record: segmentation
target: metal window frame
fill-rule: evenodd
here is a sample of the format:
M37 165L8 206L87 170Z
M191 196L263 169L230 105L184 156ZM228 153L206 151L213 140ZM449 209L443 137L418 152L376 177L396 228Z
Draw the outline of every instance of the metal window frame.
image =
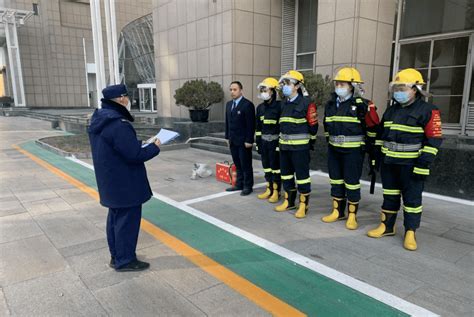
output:
M466 134L469 106L469 94L473 64L474 64L472 51L472 47L474 44L474 29L439 34L427 35L403 39L399 39L400 33L401 9L405 1L401 0L399 2L399 14L397 18L397 26L395 43L394 64L393 74L395 74L399 71L400 53L401 45L418 43L423 42L430 42L430 49L428 73L427 84L426 89L429 93L431 84L430 80L431 78L432 62L434 46L435 41L446 39L452 39L464 37L469 37L468 52L465 66L457 65L450 66L434 67L437 69L443 68L466 67L464 82L463 95L459 123L442 123L446 130L457 132L462 135Z
M298 30L298 26L299 18L298 20L299 6L299 0L295 0L295 23L294 44L294 54L293 65L293 69L300 71L314 71L316 64L316 49L315 51L307 52L302 52L298 53L297 51L297 47L298 41L297 42ZM300 56L306 55L310 55L311 53L313 56L313 64L311 69L298 69L297 66L297 57ZM317 36L317 29L316 31L316 38ZM315 4L318 5L318 3Z

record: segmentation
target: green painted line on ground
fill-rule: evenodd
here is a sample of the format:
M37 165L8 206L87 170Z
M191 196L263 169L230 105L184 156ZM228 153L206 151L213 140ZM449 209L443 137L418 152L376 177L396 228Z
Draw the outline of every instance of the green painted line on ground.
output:
M143 218L194 248L258 286L308 315L329 316L408 316L406 314L355 290L290 261L250 242L225 231L156 198L152 199L143 205ZM33 141L21 145L22 148L44 160L87 185L93 188L97 189L94 172L87 168L37 146Z

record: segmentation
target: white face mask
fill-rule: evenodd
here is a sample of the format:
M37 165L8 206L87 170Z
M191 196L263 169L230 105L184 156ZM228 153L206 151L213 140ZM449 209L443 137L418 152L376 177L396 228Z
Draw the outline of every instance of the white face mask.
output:
M128 102L126 106L126 109L129 111L131 111L131 102L129 99Z
M261 94L260 92L259 98L265 101L269 100L271 97L269 93L267 92L262 92Z

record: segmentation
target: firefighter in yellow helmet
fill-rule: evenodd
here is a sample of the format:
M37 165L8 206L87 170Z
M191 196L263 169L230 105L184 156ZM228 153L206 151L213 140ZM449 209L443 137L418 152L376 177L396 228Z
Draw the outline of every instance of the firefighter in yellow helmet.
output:
M296 195L295 176L299 194L299 205L294 217L301 218L306 217L309 205L309 201L311 189L311 181L309 173L310 154L309 152L313 147L318 127L318 121L316 107L308 98L304 85L304 78L302 74L297 71L290 70L280 78L279 82L282 88L282 92L285 98L282 102L280 118L280 136L279 141L280 157L281 177L285 193L285 199L283 203L275 208L275 211L281 212L297 208L295 204Z
M395 80L390 83L390 89L393 97L391 106L386 110L383 116L376 142L380 149L381 153L380 165L384 198L382 208L380 226L368 232L368 236L374 238L395 235L395 221L403 199L405 236L404 241L404 248L413 251L417 249L417 244L415 233L420 224L422 209L422 195L425 179L430 173L429 167L436 157L442 141L441 119L440 112L437 107L424 101L426 94L421 88L425 83L419 71L409 68L396 73Z
M356 217L361 196L360 191L360 179L362 172L365 150L372 154L375 141L376 131L379 120L375 107L370 100L362 98L362 87L360 86L363 82L359 73L355 68L345 67L339 70L333 79L335 88L335 92L325 106L324 128L328 144L328 166L331 188L331 195L333 200L332 213L322 218L323 222L329 223L346 219L346 228L353 230L357 229L358 225ZM348 216L345 215L346 201L348 205Z
M257 152L261 155L261 159L267 185L265 192L257 196L260 199L267 199L270 203L277 203L280 197L281 181L280 174L279 139L279 120L281 107L280 103L277 99L277 90L279 86L278 80L270 77L263 80L257 87L259 93L257 97L263 101L256 109L256 136Z

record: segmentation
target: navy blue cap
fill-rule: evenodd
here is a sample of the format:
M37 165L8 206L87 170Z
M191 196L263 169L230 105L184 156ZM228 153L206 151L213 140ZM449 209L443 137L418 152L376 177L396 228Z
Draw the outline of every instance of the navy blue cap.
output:
M117 84L119 85L111 85L107 87L102 90L103 98L108 100L121 97L124 96L128 96L128 93L126 85L122 84Z

